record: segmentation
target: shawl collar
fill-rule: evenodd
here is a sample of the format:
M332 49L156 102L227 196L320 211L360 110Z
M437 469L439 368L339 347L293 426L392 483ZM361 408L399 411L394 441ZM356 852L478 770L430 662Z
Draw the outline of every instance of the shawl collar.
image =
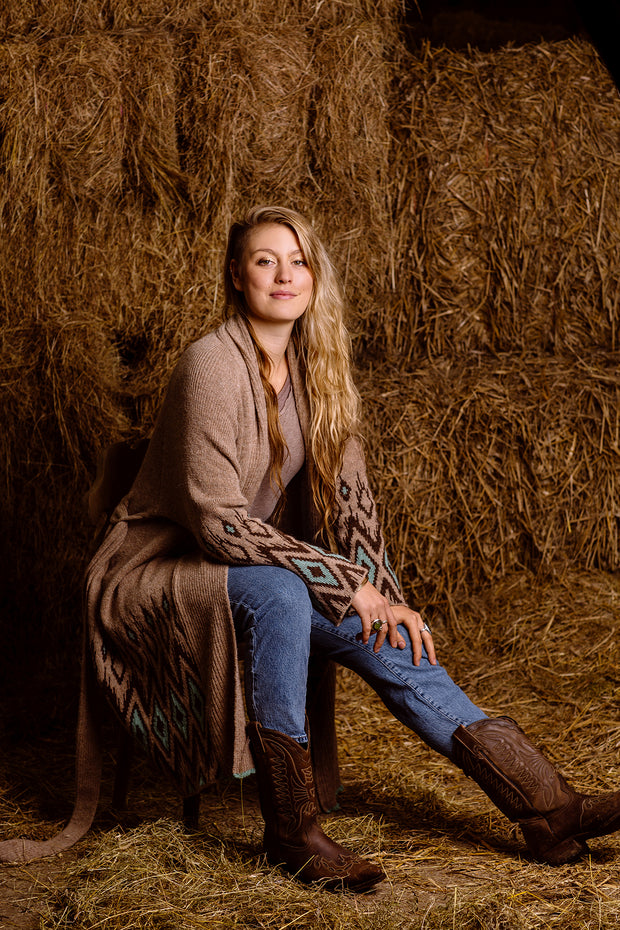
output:
M249 324L243 316L237 314L225 321L222 329L232 341L240 352L247 368L259 421L263 425L267 420L266 401L254 345L249 329ZM293 392L307 455L309 454L308 442L310 423L310 412L305 383L305 369L302 361L298 356L291 338L287 348L287 357Z

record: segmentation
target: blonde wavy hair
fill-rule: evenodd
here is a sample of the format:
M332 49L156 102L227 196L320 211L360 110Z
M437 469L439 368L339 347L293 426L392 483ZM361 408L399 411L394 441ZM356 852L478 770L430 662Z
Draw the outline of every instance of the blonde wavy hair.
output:
M360 399L351 374L351 341L344 322L345 304L342 285L325 247L308 221L296 211L281 206L257 206L249 210L242 222L232 223L225 258L224 278L227 315L238 313L248 317L244 294L235 288L231 271L231 261L240 265L250 233L259 225L282 224L290 228L297 238L304 258L313 278L313 291L306 311L294 324L292 340L305 369L305 379L310 408L310 454L307 462L313 502L321 518L320 536L322 542L331 548L335 547L334 523L336 518L336 481L341 468L345 441L359 432ZM250 327L267 402L268 427L271 452L270 475L272 482L282 493L276 517L286 501L280 473L287 453L279 422L277 396L269 381L271 361Z

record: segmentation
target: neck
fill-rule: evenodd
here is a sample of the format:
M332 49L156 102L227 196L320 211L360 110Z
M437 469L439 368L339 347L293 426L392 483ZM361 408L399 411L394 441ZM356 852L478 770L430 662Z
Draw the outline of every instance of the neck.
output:
M288 366L286 354L294 323L289 322L276 325L270 324L264 325L263 321L253 319L248 321L259 343L269 358L271 365L269 380L277 393L285 383L288 373Z

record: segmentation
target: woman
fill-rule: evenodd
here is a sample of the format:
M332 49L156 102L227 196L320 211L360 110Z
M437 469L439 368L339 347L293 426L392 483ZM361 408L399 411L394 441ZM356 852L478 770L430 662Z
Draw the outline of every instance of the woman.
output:
M437 665L431 632L418 613L407 607L387 558L358 438L359 400L350 375L348 338L343 323L343 298L334 269L317 235L300 215L286 208L258 207L231 229L225 265L227 322L189 347L175 370L141 469L130 491L112 515L108 532L87 572L88 651L98 679L127 726L155 757L172 770L187 794L221 775L256 769L268 859L304 880L363 891L384 878L381 868L333 843L318 826L314 775L318 776L321 798L334 799L333 686L331 659L354 670L369 682L397 718L473 777L503 812L520 824L531 852L548 863L568 862L586 850L586 839L620 828L620 793L596 800L577 795L509 718L489 720ZM238 643L244 650L245 709L238 673ZM314 771L309 749L306 710L312 719Z

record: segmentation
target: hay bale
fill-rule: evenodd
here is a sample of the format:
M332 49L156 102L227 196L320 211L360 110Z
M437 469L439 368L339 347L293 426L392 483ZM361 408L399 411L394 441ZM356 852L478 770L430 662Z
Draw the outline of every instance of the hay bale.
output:
M329 231L336 255L347 269L355 267L350 283L363 307L372 306L367 296L380 271L389 229L387 210L389 131L388 103L392 73L386 54L391 42L376 23L361 21L319 29L311 20L306 29L273 30L271 22L256 23L249 33L243 17L187 34L179 97L179 130L184 142L184 165L192 180L192 192L211 240L222 243L231 219L253 202L287 202L313 217L318 227Z
M426 48L402 59L395 101L393 163L393 232L390 250L395 310L368 335L370 350L386 346L400 360L473 351L574 351L618 348L620 243L616 232L620 224L620 102L616 88L588 42L568 41L486 53Z
M519 359L509 355L493 359L480 355L464 359L446 359L420 366L414 374L371 367L360 379L368 414L368 451L394 564L415 603L429 604L456 618L460 598L515 570L527 569L542 575L564 572L568 566L617 570L620 566L620 444L620 376L617 356L604 355L579 363L556 359Z
M267 22L249 31L243 16L225 22L209 25L185 36L183 69L180 76L178 122L184 145L184 165L192 180L192 191L206 229L214 241L222 240L232 217L248 202L269 200L271 196L298 199L300 189L308 177L308 107L313 78L311 72L312 47L304 30L280 33Z
M49 38L86 33L101 29L112 31L140 28L164 27L172 32L199 28L206 20L216 23L240 16L245 20L247 34L257 25L263 28L267 22L273 32L286 32L286 21L291 19L290 35L310 27L320 30L326 26L351 22L374 21L387 33L395 35L399 21L404 15L403 0L380 0L376 4L366 0L298 0L294 3L284 0L267 3L263 0L246 0L242 3L218 0L108 0L104 5L98 0L57 0L52 4L42 0L12 0L0 8L0 34L13 38L19 35Z
M97 436L120 435L128 426L115 397L116 373L115 359L92 318L52 305L44 318L5 323L2 330L0 379L3 428L0 444L1 519L0 560L2 565L1 608L4 618L1 649L8 673L20 673L22 661L35 655L48 667L68 648L75 649L79 630L80 583L89 549L90 532L85 521L82 498L97 451Z
M7 613L23 613L32 632L47 617L45 653L64 652L68 634L76 635L80 576L89 546L81 502L100 449L124 434L149 431L173 365L183 348L217 320L225 233L232 217L255 201L280 200L306 210L331 234L342 264L364 244L364 230L373 228L375 244L385 237L385 207L375 216L375 202L386 204L389 70L384 57L393 40L394 21L385 22L385 33L352 3L335 24L336 6L313 7L305 22L289 9L278 30L260 18L261 4L246 11L231 10L225 23L206 19L177 31L158 25L57 36L34 32L0 44L0 177L0 216L9 234L0 267L0 295L10 323L3 335L9 348L0 358L0 401L6 409L3 480L8 489L2 567ZM376 266L357 274L355 283L369 304ZM343 83L333 80L342 56L347 56L351 72ZM346 187L347 208L333 220L333 207ZM337 138L347 96L352 101L342 139ZM19 382L19 404L14 403L16 370L33 375ZM332 178L329 167L348 157L348 161ZM11 650L28 639L11 633ZM24 430L24 422L38 424L34 432Z
M149 201L177 200L179 180L179 160L176 141L174 88L175 84L174 45L164 30L148 31L141 30L118 36L99 31L89 35L41 41L19 39L0 46L3 147L2 167L6 177L3 195L13 203L12 223L29 221L36 226L46 222L59 206L90 205L93 210L115 209L128 191Z

